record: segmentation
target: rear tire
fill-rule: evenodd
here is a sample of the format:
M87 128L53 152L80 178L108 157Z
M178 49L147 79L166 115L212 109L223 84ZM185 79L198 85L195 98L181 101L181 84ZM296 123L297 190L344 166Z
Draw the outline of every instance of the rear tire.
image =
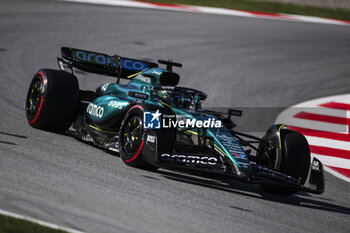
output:
M307 178L309 172L311 159L310 154L309 144L304 136L298 132L286 129L282 129L281 132L281 136L282 154L280 166L276 169L283 173L291 176L300 181L303 186ZM297 193L300 190L282 186L277 184L261 184L260 186L264 191L277 194L284 195L289 195Z
M35 128L50 131L59 132L63 132L67 131L77 115L79 100L79 87L77 78L73 75L66 72L49 69L42 69L35 74L29 88L26 101L26 115L29 125Z

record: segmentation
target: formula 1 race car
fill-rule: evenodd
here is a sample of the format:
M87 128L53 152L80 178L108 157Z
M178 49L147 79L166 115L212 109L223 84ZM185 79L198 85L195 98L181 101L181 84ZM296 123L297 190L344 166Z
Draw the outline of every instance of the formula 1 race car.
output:
M152 62L104 54L72 48L64 47L60 49L63 56L57 58L60 70L42 69L35 74L28 91L26 102L26 115L29 125L35 128L56 132L68 132L76 138L93 144L101 148L119 152L121 158L127 165L150 170L164 168L195 172L208 172L230 176L246 182L259 184L265 191L284 195L293 194L302 191L318 194L324 193L324 172L322 163L315 158L311 161L309 146L304 136L296 131L289 130L286 125L272 125L262 138L235 131L231 116L241 116L242 112L231 108L226 112L221 112L203 109L201 103L208 97L205 93L195 89L177 86L180 76L173 71L173 67L181 67L181 64L170 61L158 60L158 64ZM73 73L75 69L115 77L118 82L102 84L94 91L80 90L77 78ZM120 84L120 79L129 79L129 83L125 85ZM159 68L159 64L165 65L165 68Z

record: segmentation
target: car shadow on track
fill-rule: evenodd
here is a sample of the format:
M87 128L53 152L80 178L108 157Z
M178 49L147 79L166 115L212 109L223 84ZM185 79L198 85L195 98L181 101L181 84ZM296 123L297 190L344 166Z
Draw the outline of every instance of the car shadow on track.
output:
M7 136L11 138L12 137L23 139L27 139L28 137L21 135L10 133L0 131L0 135L7 137ZM0 140L0 143L10 145L17 145L16 143L8 141Z
M14 137L23 139L27 139L29 137L25 136L11 133L3 132L0 131L0 135L2 135Z
M226 192L243 195L254 198L277 202L289 205L298 206L306 208L315 209L332 212L340 213L350 215L350 208L345 207L338 205L329 203L325 201L333 201L328 199L323 199L324 201L316 200L312 199L314 197L302 191L295 195L285 196L270 194L265 192L260 189L259 185L246 183L233 179L230 177L220 176L212 174L200 174L200 176L196 176L192 174L174 172L172 171L162 169L155 172L159 174L168 179L176 181L200 186L213 189L220 190Z

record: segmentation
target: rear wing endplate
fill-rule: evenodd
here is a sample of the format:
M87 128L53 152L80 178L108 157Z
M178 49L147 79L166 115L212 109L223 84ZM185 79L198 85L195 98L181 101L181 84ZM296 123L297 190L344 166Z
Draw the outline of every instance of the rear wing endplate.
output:
M151 62L118 56L118 55L111 56L104 54L95 52L72 48L66 47L61 47L61 58L59 57L57 58L60 69L73 74L73 67L88 72L111 76L118 78L118 83L120 78L124 78L126 79L131 75L138 73L151 68L158 67L158 64Z

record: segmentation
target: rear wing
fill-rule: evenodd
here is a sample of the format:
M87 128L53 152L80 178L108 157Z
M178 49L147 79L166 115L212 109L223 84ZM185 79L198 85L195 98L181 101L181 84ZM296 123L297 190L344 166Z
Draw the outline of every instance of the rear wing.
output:
M118 56L118 55L111 56L104 54L95 52L72 48L66 47L61 47L61 58L59 57L57 58L60 69L73 74L73 67L85 71L105 75L116 77L118 78L118 83L120 78L125 78L126 80L129 76L137 73L151 68L158 67L158 64L151 62Z

